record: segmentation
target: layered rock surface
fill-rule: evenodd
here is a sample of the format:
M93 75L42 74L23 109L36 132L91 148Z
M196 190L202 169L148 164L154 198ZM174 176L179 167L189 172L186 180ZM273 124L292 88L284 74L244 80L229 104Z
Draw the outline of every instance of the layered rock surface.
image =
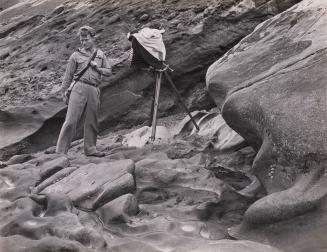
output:
M65 107L63 103L43 117L31 116L21 123L32 125L20 135L21 129L16 119L20 118L21 108L8 110L6 107L10 105L26 105L37 103L41 100L47 100L52 90L58 89L69 55L78 48L79 42L76 33L80 25L89 24L102 34L98 39L99 47L103 49L110 59L114 74L103 83L100 123L102 130L111 127L122 127L148 120L154 79L150 74L130 70L127 61L129 43L126 39L126 33L154 22L162 23L166 31L164 38L168 53L167 60L175 70L172 76L186 103L192 110L207 108L214 106L204 90L204 78L207 67L242 38L253 30L256 25L294 4L297 0L277 1L256 1L248 0L238 1L226 0L214 2L210 1L153 1L150 6L146 0L131 3L127 0L115 1L76 1L48 0L44 1L3 1L0 14L0 45L1 49L0 62L0 94L1 98L0 107L6 117L0 137L1 149L6 148L0 154L1 159L9 157L13 154L40 150L40 146L51 146L56 140L60 126L63 121L64 114L52 113L58 110L64 112ZM164 81L160 97L159 116L163 116L169 112L179 110L175 96ZM39 105L33 105L32 109L39 113ZM11 125L10 131L6 125Z
M231 252L242 251L279 251L269 246L254 242L222 240L228 238L227 229L230 225L239 223L243 214L253 200L237 195L237 190L245 187L249 182L247 174L255 152L248 147L227 153L217 152L212 148L208 148L208 142L214 135L201 136L196 134L171 139L170 144L152 145L148 144L141 148L124 146L119 133L113 133L99 139L98 148L106 153L105 158L87 157L83 155L83 142L79 140L74 142L67 156L51 154L51 148L42 153L30 155L15 156L1 165L0 176L0 251L114 251L200 251L204 249L208 251L222 250ZM210 170L207 166L209 159L211 163Z
M39 151L56 143L53 135L59 135L60 126L62 122L62 118L64 114L62 110L66 107L64 104L55 99L52 99L35 105L31 105L23 107L10 108L2 111L0 113L0 159L7 159L14 154L20 153L27 149L31 152Z
M254 173L259 177L269 195L256 202L246 211L242 225L238 230L232 230L231 234L237 237L246 237L257 240L267 240L289 251L319 251L327 246L324 240L316 231L326 233L325 206L326 191L327 123L327 102L326 98L327 88L326 82L327 76L326 49L327 32L325 28L327 23L327 4L322 1L305 1L259 25L254 31L209 68L206 77L208 90L219 107L226 122L252 145L258 152L253 164Z
M38 154L29 161L15 164L10 161L8 166L0 170L1 184L1 207L0 230L1 238L0 251L44 251L48 250L57 251L107 251L108 244L104 235L89 224L84 223L80 216L82 211L92 214L97 208L100 213L96 220L107 223L117 220L117 214L125 214L132 216L138 213L138 204L136 199L132 200L134 196L128 193L135 192L134 165L133 160L107 161L98 160L97 164L92 164L77 166L70 166L75 161L69 157L50 154L46 155ZM108 202L118 209L116 215L112 214L112 209L108 209Z

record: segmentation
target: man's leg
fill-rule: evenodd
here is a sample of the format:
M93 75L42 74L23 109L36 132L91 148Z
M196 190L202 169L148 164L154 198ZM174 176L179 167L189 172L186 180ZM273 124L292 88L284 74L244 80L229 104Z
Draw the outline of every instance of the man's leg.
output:
M59 137L57 142L56 151L58 153L67 153L74 136L75 137L77 124L84 110L87 99L85 95L80 91L82 90L77 90L81 87L75 87L78 89L74 89L72 92L70 97L66 116L65 121L61 129Z
M91 155L97 152L96 148L96 144L98 131L98 113L100 102L100 97L99 89L96 88L92 86L88 86L89 91L88 92L88 99L85 110L84 136L84 153L87 155Z

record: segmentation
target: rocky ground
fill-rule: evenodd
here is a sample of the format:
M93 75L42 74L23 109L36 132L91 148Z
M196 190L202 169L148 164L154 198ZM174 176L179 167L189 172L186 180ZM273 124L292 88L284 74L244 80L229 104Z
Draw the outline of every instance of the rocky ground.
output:
M155 144L147 144L142 148L123 145L124 139L138 136L137 131L126 130L105 135L99 139L98 148L106 153L105 158L90 158L83 155L83 144L81 140L75 141L68 155L53 154L53 146L43 152L15 156L3 164L0 171L1 183L1 192L0 247L1 251L47 251L50 247L52 251L129 251L133 249L137 251L204 251L223 249L227 251L278 251L268 246L250 241L231 241L227 231L230 226L240 223L244 212L253 200L240 195L238 191L247 186L251 181L248 175L255 152L252 148L240 143L245 141L236 134L237 141L229 144L231 130L223 127L219 132L212 128L213 123L208 120L204 123L200 123L202 133L190 136L192 129L188 118L175 127L179 117L171 117L165 120L168 131L178 133L173 140L159 133ZM213 147L212 142L216 134L220 134L221 148ZM210 120L221 120L219 115ZM221 151L228 145L229 152Z

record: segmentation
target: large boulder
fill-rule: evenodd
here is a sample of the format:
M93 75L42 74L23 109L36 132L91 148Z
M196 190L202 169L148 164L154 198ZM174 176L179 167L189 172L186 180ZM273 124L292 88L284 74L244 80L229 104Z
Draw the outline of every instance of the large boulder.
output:
M261 226L266 231L254 232L253 239L268 239L280 246L295 247L294 251L318 251L319 246L323 247L327 244L312 234L314 229L325 230L322 226L327 224L324 219L317 223L318 214L312 216L312 211L323 214L322 205L325 201L327 193L325 170L327 154L327 104L326 99L327 87L326 83L327 75L326 46L327 32L325 28L327 23L326 2L306 0L257 26L254 32L245 38L223 57L209 67L206 77L207 87L227 123L250 143L258 152L253 164L254 172L263 184L269 196L261 199L252 205L245 214L241 228L231 233L236 236L245 236ZM308 241L304 250L300 242L296 242L299 236ZM276 223L281 226L278 235L272 235L273 225L276 231ZM306 224L298 216L308 213ZM286 224L285 221L294 218ZM303 227L298 229L301 222Z

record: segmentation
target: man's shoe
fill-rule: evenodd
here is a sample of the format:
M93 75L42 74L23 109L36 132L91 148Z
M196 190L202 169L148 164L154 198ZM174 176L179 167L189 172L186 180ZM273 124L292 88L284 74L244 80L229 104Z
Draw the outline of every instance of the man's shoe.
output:
M87 154L86 156L100 157L104 157L105 155L105 153L101 152L94 152L96 153Z

